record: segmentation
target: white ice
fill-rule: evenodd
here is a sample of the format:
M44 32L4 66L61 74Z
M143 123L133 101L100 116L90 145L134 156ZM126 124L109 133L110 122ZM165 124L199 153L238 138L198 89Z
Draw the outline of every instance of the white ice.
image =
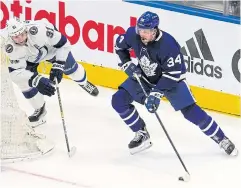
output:
M57 96L50 98L46 96L47 106L47 124L37 128L36 130L47 135L56 145L52 154L43 157L36 160L16 163L6 166L13 170L6 170L2 169L0 183L0 188L105 188L194 188L215 187L219 188L236 187L241 187L241 160L240 156L235 158L228 156L220 150L218 145L209 138L204 135L198 128L185 120L179 112L175 112L167 101L162 101L158 112L165 126L191 175L191 179L188 183L178 181L178 177L185 174L185 172L166 137L154 114L148 113L144 107L140 105L136 105L141 117L145 120L152 139L153 145L150 149L135 155L130 155L127 145L134 135L111 107L111 97L115 90L99 87L100 93L98 97L93 97L89 95L73 82L69 80L64 80L60 85L61 94L70 145L77 147L77 153L72 158L68 158L57 98ZM240 118L214 112L207 111L220 125L226 134L237 146L241 151L241 127ZM27 114L31 114L33 110L28 103L23 97L19 90L15 88L21 107L26 110Z

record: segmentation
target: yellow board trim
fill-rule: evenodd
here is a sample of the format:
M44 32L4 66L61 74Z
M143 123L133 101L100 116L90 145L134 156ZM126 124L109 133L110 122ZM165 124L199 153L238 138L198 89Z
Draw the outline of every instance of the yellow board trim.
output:
M197 87L193 86L190 86L192 92L196 99L198 104L203 108L229 114L241 116L240 104L241 104L240 96L233 95L225 93ZM83 62L80 62L86 70L88 79L90 81L94 84L96 85L117 89L120 84L127 78L126 74L122 71L104 67L99 66ZM39 63L41 64L37 67L39 72L49 74L51 66L50 64L46 63ZM63 77L67 78L69 77L65 76Z

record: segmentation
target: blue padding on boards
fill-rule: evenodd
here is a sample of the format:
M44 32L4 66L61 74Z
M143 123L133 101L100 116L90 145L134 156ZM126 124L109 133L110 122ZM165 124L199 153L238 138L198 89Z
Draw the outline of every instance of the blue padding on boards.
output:
M126 2L141 5L153 7L176 12L182 13L190 15L202 17L215 20L232 23L235 24L240 24L240 18L236 16L227 15L229 16L227 16L217 12L206 10L201 9L197 8L189 7L183 5L179 5L171 3L160 1L138 1L124 0L124 2Z

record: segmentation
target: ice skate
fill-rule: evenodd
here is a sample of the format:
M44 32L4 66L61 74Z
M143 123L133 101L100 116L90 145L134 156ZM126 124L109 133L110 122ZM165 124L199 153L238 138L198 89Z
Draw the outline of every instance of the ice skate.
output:
M88 81L87 81L86 85L82 86L81 87L87 92L91 95L93 96L97 96L99 93L98 88Z
M238 155L238 151L234 144L226 137L224 137L224 138L219 144L222 149L229 155L233 156L237 156Z
M45 108L45 102L44 105L40 108L35 110L33 114L30 116L28 118L30 122L30 126L33 128L34 128L40 125L45 123L46 122L46 118L45 117L47 113L46 109Z
M145 150L151 147L152 146L152 142L150 140L150 136L145 127L144 128L140 130L135 133L136 134L133 140L129 143L128 148L129 146L130 152L131 154L135 154Z

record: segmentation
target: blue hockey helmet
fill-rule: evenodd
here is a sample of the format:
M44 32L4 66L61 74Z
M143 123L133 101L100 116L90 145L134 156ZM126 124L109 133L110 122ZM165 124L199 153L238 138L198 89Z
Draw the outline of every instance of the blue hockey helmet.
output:
M139 18L137 22L137 29L153 29L158 27L159 25L159 18L157 14L149 11L148 11L144 13L143 13Z

